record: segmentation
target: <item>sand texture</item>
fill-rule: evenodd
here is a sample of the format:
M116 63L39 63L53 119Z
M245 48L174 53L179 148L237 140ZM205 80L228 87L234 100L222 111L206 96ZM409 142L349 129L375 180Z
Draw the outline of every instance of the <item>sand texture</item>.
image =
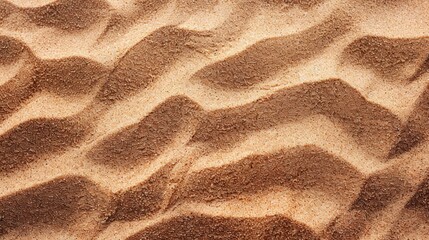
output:
M384 240L429 239L429 0L0 0L0 239L189 240L197 239L254 240L322 239L335 240Z

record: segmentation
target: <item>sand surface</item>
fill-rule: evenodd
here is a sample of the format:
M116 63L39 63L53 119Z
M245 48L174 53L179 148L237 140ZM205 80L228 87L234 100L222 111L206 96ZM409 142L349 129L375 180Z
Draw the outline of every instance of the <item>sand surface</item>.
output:
M0 239L333 239L429 239L429 1L425 0L0 0Z

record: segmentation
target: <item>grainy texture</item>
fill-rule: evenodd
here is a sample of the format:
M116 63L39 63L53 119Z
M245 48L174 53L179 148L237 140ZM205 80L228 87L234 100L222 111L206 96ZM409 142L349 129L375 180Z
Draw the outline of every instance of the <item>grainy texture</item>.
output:
M299 240L304 239L426 239L429 234L429 2L424 0L233 0L27 0L0 0L0 158L0 239L149 239Z

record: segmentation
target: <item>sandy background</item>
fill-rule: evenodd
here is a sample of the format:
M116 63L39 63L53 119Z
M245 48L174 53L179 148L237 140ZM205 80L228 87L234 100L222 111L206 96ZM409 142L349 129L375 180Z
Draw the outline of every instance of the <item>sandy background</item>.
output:
M426 239L429 234L429 1L425 0L61 0L0 0L0 238L5 239Z

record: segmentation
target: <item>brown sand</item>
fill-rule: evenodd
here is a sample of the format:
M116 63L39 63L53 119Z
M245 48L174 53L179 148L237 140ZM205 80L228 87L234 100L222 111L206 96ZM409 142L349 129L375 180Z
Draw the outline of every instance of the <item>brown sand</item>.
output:
M428 239L429 229L429 2L425 0L281 0L196 0L30 0L0 0L0 177L0 239L346 239Z

